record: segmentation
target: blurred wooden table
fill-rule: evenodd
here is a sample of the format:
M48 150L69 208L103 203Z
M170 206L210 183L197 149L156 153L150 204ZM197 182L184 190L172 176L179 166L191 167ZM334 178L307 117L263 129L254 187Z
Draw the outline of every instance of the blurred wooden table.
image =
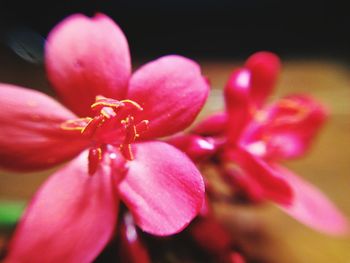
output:
M283 69L274 98L290 93L305 92L311 94L324 103L331 109L332 115L321 135L315 142L313 149L307 157L301 160L288 163L287 166L306 178L321 189L350 217L350 71L348 66L331 61L313 60L289 60L284 62ZM274 243L265 245L272 262L294 262L301 263L318 262L337 263L350 262L350 237L339 238L326 236L315 232L301 225L272 206L248 212L256 215L266 227L273 237ZM46 82L42 66L29 64L12 54L0 51L0 81L48 91L49 86ZM0 200L27 200L35 191L50 172L23 175L0 172ZM222 99L219 90L223 87L230 72L240 62L220 61L199 61L203 67L204 74L212 80L213 91L204 112L214 111L222 108Z

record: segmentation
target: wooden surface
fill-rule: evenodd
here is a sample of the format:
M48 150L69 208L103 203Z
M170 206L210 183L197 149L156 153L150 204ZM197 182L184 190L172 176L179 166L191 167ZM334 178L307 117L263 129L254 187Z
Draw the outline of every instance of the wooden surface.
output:
M345 65L332 61L310 60L289 60L284 62L283 69L274 98L290 93L305 92L313 95L329 107L332 114L320 137L315 142L313 149L306 158L285 164L300 175L306 178L321 189L350 217L350 69ZM262 248L266 250L271 261L278 262L295 262L299 263L320 262L333 262L337 263L350 262L350 237L331 237L317 233L301 225L285 215L271 204L263 208L255 209L246 209L242 214L246 214L262 224L272 238L272 242L262 244ZM43 90L48 91L48 86L41 66L26 63L14 55L0 52L0 82L14 83ZM51 171L32 174L16 174L5 172L0 172L0 200L28 200ZM216 111L222 107L222 100L219 90L223 87L228 76L234 66L241 62L234 61L199 61L203 67L204 74L210 78L214 89L204 112ZM228 219L232 211L220 206L217 211ZM0 234L0 244L2 239Z

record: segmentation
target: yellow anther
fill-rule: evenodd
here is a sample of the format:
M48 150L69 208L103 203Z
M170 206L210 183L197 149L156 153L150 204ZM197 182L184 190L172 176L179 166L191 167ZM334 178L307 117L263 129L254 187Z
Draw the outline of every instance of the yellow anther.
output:
M91 122L95 119L90 118L89 122L86 124L86 126L81 129L81 130L82 135L86 129L89 125L90 123L91 125Z
M102 160L102 150L99 146L99 148L97 148L98 158L98 160Z
M134 101L127 99L125 100L119 101L125 104L130 104L137 108L138 110L142 111L143 109L139 104Z
M121 105L116 104L107 102L99 101L91 105L91 108L94 108L99 106L102 107L100 106L104 107L119 108Z
M103 109L100 111L103 116L108 119L110 118L110 115Z

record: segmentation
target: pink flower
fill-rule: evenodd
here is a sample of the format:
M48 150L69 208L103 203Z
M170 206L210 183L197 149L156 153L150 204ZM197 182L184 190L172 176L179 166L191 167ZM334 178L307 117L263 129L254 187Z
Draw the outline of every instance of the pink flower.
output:
M0 167L26 172L48 168L74 158L71 162L53 174L38 191L25 212L11 242L7 262L90 262L99 254L113 234L117 219L119 202L124 202L131 212L137 225L143 230L154 235L167 235L179 232L193 219L200 210L204 196L204 184L201 175L193 163L181 152L169 144L154 139L180 131L192 122L204 103L208 92L208 86L195 62L180 56L166 56L144 65L131 76L130 56L126 38L117 25L106 16L99 14L91 19L81 15L73 15L61 22L49 35L46 47L46 67L49 79L66 107L40 92L4 84L0 85L1 110L0 115Z
M202 249L207 254L213 257L214 262L233 263L242 263L246 262L241 254L235 251L237 249L237 245L230 234L228 229L221 224L217 219L214 214L212 207L211 207L207 196L204 200L202 209L198 217L189 225L188 230L192 238L196 243L198 247Z
M190 157L196 161L210 158L225 178L231 181L233 187L238 188L255 201L271 200L278 204L284 211L303 223L317 230L332 234L342 234L348 230L348 224L346 219L328 199L317 189L278 164L281 160L285 160L302 156L308 149L326 119L326 112L322 105L306 95L298 95L288 96L268 105L264 105L267 98L272 92L280 69L279 57L269 52L260 52L251 56L242 68L233 71L225 88L226 111L209 116L195 127L190 135L180 135L169 140L172 144L189 153Z

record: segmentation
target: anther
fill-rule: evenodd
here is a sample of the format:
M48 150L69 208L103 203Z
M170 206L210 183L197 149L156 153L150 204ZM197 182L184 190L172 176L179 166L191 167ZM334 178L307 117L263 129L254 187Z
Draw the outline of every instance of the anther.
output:
M94 111L99 112L105 107L107 107L111 108L115 111L121 107L125 106L124 105L123 102L117 100L106 98L102 96L97 96L96 98L96 102L91 105L91 107Z
M136 109L140 111L143 111L143 109L139 104L134 101L130 100L124 100L120 101L122 103L127 107L130 109Z
M104 151L101 147L109 144L115 147L119 147L120 152L125 160L133 160L133 156L131 144L140 137L140 135L148 129L149 120L138 121L139 116L137 112L139 111L143 111L143 108L137 103L131 100L124 100L120 101L97 95L95 103L90 106L95 116L92 118L83 118L67 121L61 124L61 128L67 130L76 130L86 137L91 139L91 143L92 147L89 151L89 173L94 174L98 168L100 162Z
M104 116L102 115L100 115L90 120L87 124L81 131L81 133L88 136L92 136L95 132L97 128L101 126L104 121Z
M75 130L82 131L88 124L92 119L93 118L87 117L86 118L82 118L70 120L68 120L64 122L60 125L61 129L66 130Z

